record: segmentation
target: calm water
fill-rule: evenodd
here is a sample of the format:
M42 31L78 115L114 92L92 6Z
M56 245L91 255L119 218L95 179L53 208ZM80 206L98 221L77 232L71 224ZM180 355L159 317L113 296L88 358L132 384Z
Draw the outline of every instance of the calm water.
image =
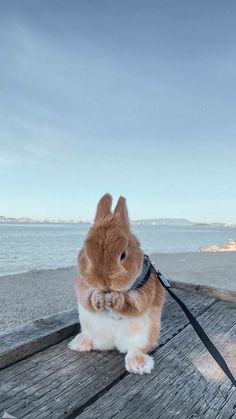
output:
M4 225L0 224L0 275L19 273L34 270L65 267L75 265L78 252L82 244L90 225L12 225L14 224ZM143 250L148 253L159 252L180 252L197 251L200 245L222 244L230 238L236 240L236 228L223 228L192 226L188 227L176 226L137 226L133 225L132 229L142 243Z

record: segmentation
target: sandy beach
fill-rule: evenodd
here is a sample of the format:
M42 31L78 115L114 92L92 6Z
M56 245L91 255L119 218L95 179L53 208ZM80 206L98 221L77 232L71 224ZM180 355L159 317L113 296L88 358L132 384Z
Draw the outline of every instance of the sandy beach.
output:
M0 333L30 321L56 313L76 306L76 299L74 291L74 280L76 273L76 266L63 269L34 271L26 273L0 277L1 294L0 295ZM232 291L236 291L236 252L222 253L176 253L170 254L164 253L152 255L152 258L156 263L160 270L172 279L176 281L188 282L196 284L207 285L218 288L223 288Z

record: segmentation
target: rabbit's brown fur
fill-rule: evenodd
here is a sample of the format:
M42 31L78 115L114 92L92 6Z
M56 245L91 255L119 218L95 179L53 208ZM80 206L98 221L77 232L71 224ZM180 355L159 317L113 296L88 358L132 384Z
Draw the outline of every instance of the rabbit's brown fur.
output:
M130 289L139 275L143 261L143 253L136 237L131 233L125 199L121 196L113 213L111 211L112 199L110 195L106 193L99 202L94 224L90 230L78 258L79 266L79 271L76 281L76 290L79 302L79 307L82 332L70 344L71 349L81 350L98 349L110 349L115 347L122 352L127 352L126 359L126 370L140 373L148 372L152 369L153 363L152 359L146 354L157 342L160 330L160 320L164 294L163 288L153 272L145 285L138 289ZM125 256L121 261L121 255L125 251ZM102 331L109 327L111 336L108 331Z

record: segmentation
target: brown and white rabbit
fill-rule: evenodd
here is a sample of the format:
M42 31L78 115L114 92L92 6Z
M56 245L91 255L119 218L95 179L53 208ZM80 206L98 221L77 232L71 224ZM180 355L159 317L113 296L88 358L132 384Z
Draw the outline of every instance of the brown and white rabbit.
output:
M144 285L137 289L130 289L140 275L144 258L139 241L131 232L125 198L120 197L113 214L111 210L112 198L109 194L105 194L98 203L95 221L88 234L78 258L79 266L78 275L76 279L76 292L78 297L81 332L69 344L70 349L79 351L102 350L118 349L121 353L126 353L125 366L128 371L141 374L150 373L154 365L153 359L148 353L157 342L159 336L161 312L164 296L163 287L156 278L155 273L151 273L150 277Z

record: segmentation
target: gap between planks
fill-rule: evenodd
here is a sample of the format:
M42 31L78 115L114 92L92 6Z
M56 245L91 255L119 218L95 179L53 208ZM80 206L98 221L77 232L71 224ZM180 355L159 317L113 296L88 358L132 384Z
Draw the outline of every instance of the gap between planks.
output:
M0 370L32 355L60 342L69 337L75 334L79 331L79 318L77 309L70 309L51 316L39 319L1 334L0 335ZM188 287L183 287L181 283L174 283L174 287L178 287L183 291L187 288L187 292L193 292L189 283ZM217 297L212 294L213 299ZM201 291L200 294L204 294Z
M124 377L123 381L107 391L95 402L76 412L71 413L70 418L91 419L98 416L99 412L104 419L112 418L127 419L147 417L151 419L176 417L182 419L188 419L192 417L206 418L211 419L236 418L236 390L210 355L205 349L200 340L196 338L194 331L189 324L177 336L154 354L158 361L156 368L151 376L135 377L128 374ZM236 374L235 359L236 335L235 313L236 307L230 303L216 302L200 316L200 321L204 328L209 330L211 336L229 364L234 374Z
M113 386L127 376L124 370L124 357L116 353L101 353L78 354L66 349L66 341L59 344L37 354L4 370L2 376L1 405L11 414L18 413L17 417L31 418L33 413L37 411L37 417L48 418L52 417L56 418L73 416L79 406L87 407L89 400L94 403L96 398L107 392L109 385ZM168 297L165 306L162 325L161 346L166 341L170 341L170 336L175 337L177 333L187 326L188 322L184 314L178 308L175 302ZM180 291L178 292L197 317L206 311L215 301L210 298L197 296ZM98 392L100 387L99 395L93 394ZM94 361L97 366L94 370Z

